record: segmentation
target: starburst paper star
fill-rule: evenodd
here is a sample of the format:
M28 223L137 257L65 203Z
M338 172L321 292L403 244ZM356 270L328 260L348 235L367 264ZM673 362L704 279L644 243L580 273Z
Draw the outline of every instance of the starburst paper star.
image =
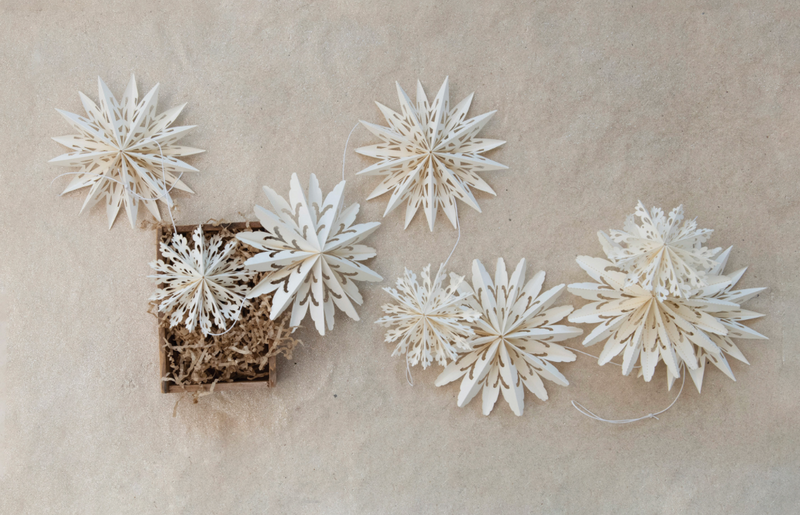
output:
M740 303L759 293L763 288L735 291L730 290L745 271L741 270L730 276L706 275L707 287L690 292L687 296L662 298L637 284L630 285L626 281L626 274L615 270L614 264L604 259L581 256L576 261L597 283L569 284L569 292L592 302L575 311L568 319L575 323L598 323L582 344L587 346L606 341L597 363L603 365L619 354L623 355L622 374L629 375L637 361L641 363L640 376L649 382L653 376L657 364L662 360L666 364L669 388L680 374L681 364L685 364L700 391L705 360L709 360L731 377L730 369L723 353L745 360L730 338L764 338L763 336L739 323L762 315L741 309ZM721 261L710 272L721 273L729 251L721 255Z
M80 97L89 118L57 110L79 134L52 138L57 142L73 150L49 161L60 166L81 168L62 194L86 187L91 188L80 212L104 198L110 229L123 203L132 227L136 221L140 199L155 219L161 220L156 200L161 200L171 207L173 203L169 192L173 187L190 193L195 193L180 180L179 174L199 171L178 158L200 153L204 150L175 145L195 126L170 127L186 104L156 115L158 84L139 102L135 79L133 75L121 101L117 101L104 82L98 77L100 107L81 92Z
M206 243L202 228L198 226L192 234L194 248L189 247L186 237L181 234L174 234L169 245L161 241L160 248L163 258L149 264L158 274L151 276L162 286L149 300L160 302L157 311L170 313L170 328L183 322L191 333L199 323L202 334L206 335L211 332L212 321L219 328L224 328L227 321L235 321L249 287L246 283L255 275L244 269L242 260L229 258L239 242L231 240L223 248L220 235L215 235Z
M682 205L672 210L667 218L661 209L653 208L649 214L640 201L636 208L636 215L641 219L642 225L637 225L632 214L627 219L623 230L610 230L610 237L602 231L597 233L606 255L613 263L627 274L626 285L639 284L644 288L653 291L663 299L667 296L686 296L691 290L706 286L704 279L706 271L716 265L714 258L720 252L721 248L709 249L703 246L714 231L707 229L697 229L696 220L689 220L680 225L684 218Z
M397 88L401 109L399 114L377 102L390 127L385 127L361 121L364 126L383 141L381 143L357 149L357 153L382 160L359 172L359 174L384 176L383 182L370 194L369 199L392 192L384 216L403 202L407 202L405 222L406 228L421 205L432 232L437 212L440 206L455 228L457 221L456 198L480 212L480 208L471 191L473 188L495 195L494 191L477 173L508 168L480 155L505 143L499 140L475 138L496 111L469 119L465 119L472 99L472 94L451 110L449 104L448 78L444 82L433 102L429 103L420 83L417 84L417 101L415 106L398 83Z
M509 280L504 261L498 258L494 284L480 261L474 260L472 286L465 282L458 288L461 293L473 293L467 304L482 315L473 325L475 336L470 340L471 350L462 354L441 373L434 384L441 386L463 377L458 400L458 407L466 405L482 388L483 414L489 415L501 391L515 414L521 417L524 406L524 386L541 400L548 399L542 378L563 386L570 384L552 363L575 361L575 354L556 343L583 334L579 328L555 324L572 312L572 306L550 307L565 289L563 284L541 293L545 273L540 271L525 284L526 262L522 259Z
M413 366L421 362L423 368L427 368L434 358L442 366L457 358L456 349L470 350L465 337L475 335L469 325L481 315L475 311L464 307L465 300L472 294L457 291L464 278L450 273L450 285L445 288L441 287L446 273L441 268L432 281L430 275L430 264L422 270L422 284L418 284L416 275L406 268L404 277L396 279L397 291L393 288L384 288L399 304L385 304L382 308L386 315L375 322L386 327L397 327L386 332L386 341L390 343L398 342L392 356L406 354L409 364Z
M360 205L354 204L342 210L342 197L345 181L340 182L324 199L315 174L311 174L307 195L303 191L296 174L292 174L289 203L267 186L263 189L273 207L274 213L257 205L254 212L267 232L242 232L237 234L237 238L247 244L264 251L247 260L245 264L250 269L269 273L248 293L248 298L274 292L270 318L274 320L293 302L290 325L296 328L309 311L319 333L325 335L325 328L334 329L334 305L356 320L360 320L350 300L360 305L362 298L354 281L381 281L382 277L361 263L376 255L375 249L358 244L381 225L376 222L353 225Z

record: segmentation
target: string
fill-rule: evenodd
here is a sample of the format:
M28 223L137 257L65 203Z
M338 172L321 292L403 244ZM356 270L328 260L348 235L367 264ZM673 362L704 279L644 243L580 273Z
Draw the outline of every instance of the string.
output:
M655 413L651 413L645 416L633 419L621 419L613 420L605 419L597 415L581 404L573 400L571 402L573 406L577 410L582 414L588 417L598 421L613 424L625 424L632 423L647 419L654 419L659 420L658 415L662 414L674 406L677 401L680 397L684 387L687 372L683 363L681 365L682 382L680 390L674 400L664 409Z
M347 138L343 153L342 176L342 180L345 181L345 169L347 150L349 144L350 138L357 127L361 124L357 122L351 130Z

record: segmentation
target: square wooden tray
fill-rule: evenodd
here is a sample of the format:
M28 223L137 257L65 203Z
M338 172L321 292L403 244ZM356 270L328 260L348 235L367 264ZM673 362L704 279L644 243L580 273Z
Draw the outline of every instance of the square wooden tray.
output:
M250 381L219 382L214 386L214 391L227 391L261 389L259 388L275 387L277 377L276 366L276 356L269 358L268 373L266 377ZM159 350L159 364L160 378L166 377L169 372L169 361L167 356L166 339L166 334L161 322L165 318L165 314L159 313L159 332L158 336ZM193 385L179 386L171 382L161 380L161 393L175 393L205 391L210 389L210 385ZM248 224L243 222L216 225L206 224L201 225L206 235L220 231L222 227L237 231L246 230ZM159 243L161 242L166 229L162 226L157 232L156 246L158 259L162 259L162 256ZM178 233L188 235L196 229L196 225L176 226ZM262 229L261 223L249 222L250 229Z

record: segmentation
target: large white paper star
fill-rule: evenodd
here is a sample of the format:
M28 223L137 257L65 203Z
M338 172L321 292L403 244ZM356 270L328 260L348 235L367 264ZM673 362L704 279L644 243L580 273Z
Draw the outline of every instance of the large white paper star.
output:
M639 285L626 283L626 274L615 270L614 264L604 259L581 256L576 261L597 283L569 284L569 292L591 301L576 311L568 318L573 323L598 323L582 344L588 346L605 341L604 349L599 356L598 363L603 365L619 354L623 354L622 373L628 375L638 361L641 365L639 376L650 382L657 364L662 360L666 365L669 388L680 374L681 363L686 365L699 391L701 387L705 360L710 361L732 378L732 373L723 353L745 360L731 338L762 339L766 337L739 323L762 315L741 309L740 303L759 293L763 288L735 291L731 290L745 270L739 271L730 276L720 275L728 256L729 248L706 277L706 286L683 296L662 298Z
M354 281L381 281L382 277L361 263L376 255L375 249L358 244L381 225L376 222L353 225L360 205L354 204L342 210L342 197L345 181L340 182L324 199L315 174L311 174L307 195L303 191L296 174L292 174L289 202L265 185L263 189L273 207L274 213L257 205L254 211L266 232L239 232L237 238L247 244L264 251L247 260L245 264L250 269L269 273L248 293L248 298L274 292L270 318L274 320L294 301L290 325L296 328L309 311L319 333L324 335L326 328L334 329L334 305L356 320L360 320L350 300L360 305L363 301Z
M357 149L357 153L382 160L357 174L384 176L383 182L370 194L369 199L392 192L384 216L403 202L407 202L405 222L406 228L421 205L432 232L437 212L440 206L455 228L457 221L456 198L480 212L480 208L470 189L474 188L495 195L494 190L479 176L477 172L506 169L504 165L485 158L481 154L502 145L505 141L475 138L496 111L466 119L473 94L468 97L451 110L449 104L448 78L444 82L433 102L429 103L420 83L417 84L417 101L415 106L398 83L397 88L402 113L397 113L377 102L389 125L385 127L361 121L364 126L383 141L381 143Z
M466 300L469 306L482 314L473 325L475 336L470 340L471 350L462 354L441 373L434 384L441 386L463 377L458 400L458 407L466 406L482 388L483 414L489 415L501 391L515 414L521 417L524 407L524 386L542 400L548 399L542 378L567 387L568 381L552 363L574 361L577 355L556 343L583 334L579 328L555 324L572 312L572 306L550 307L565 289L563 284L541 293L545 273L540 271L525 284L526 262L522 259L509 280L504 261L498 258L494 283L480 261L473 261L473 287L464 281L459 288L460 292L474 294Z
M89 118L64 111L57 110L80 134L52 138L73 151L50 160L49 162L61 166L81 168L62 194L86 187L91 188L80 212L104 198L110 229L123 203L132 227L136 221L140 198L155 219L161 220L156 199L165 202L170 208L173 203L168 191L173 187L191 193L195 193L178 178L181 173L199 170L176 158L200 153L204 150L175 145L193 126L170 127L180 113L185 104L156 115L158 84L139 102L135 79L133 75L121 101L117 101L104 82L98 77L100 107L81 92L80 97Z

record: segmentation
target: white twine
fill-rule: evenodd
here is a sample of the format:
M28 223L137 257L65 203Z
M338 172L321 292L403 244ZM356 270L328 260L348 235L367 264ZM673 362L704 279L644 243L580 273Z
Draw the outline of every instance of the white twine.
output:
M344 182L345 178L345 169L347 150L349 144L350 138L357 127L359 127L360 123L356 123L352 129L351 130L347 138L345 147L343 153L342 175L342 179Z
M581 404L572 399L571 403L575 409L582 414L594 420L611 424L625 424L632 423L648 419L652 419L659 420L658 416L664 413L674 406L680 397L684 387L686 375L688 373L683 363L682 362L681 367L682 381L680 389L674 400L664 409L655 413L651 413L641 417L632 419L606 419L599 416ZM619 364L611 362L616 365Z

